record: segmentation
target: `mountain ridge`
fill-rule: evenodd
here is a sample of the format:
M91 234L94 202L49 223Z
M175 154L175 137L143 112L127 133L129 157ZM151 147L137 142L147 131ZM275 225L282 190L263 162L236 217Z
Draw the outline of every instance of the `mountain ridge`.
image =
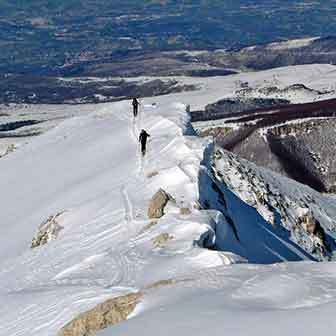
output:
M0 282L0 297L10 303L1 309L1 334L15 333L19 335L53 334L78 315L113 297L122 296L157 282L188 277L196 272L225 267L231 264L251 262L272 263L286 260L290 261L315 259L309 248L309 237L301 234L301 240L291 240L290 231L299 216L284 215L290 225L275 231L268 216L273 211L258 203L262 198L256 198L266 181L250 193L239 194L242 181L236 179L237 174L224 167L238 160L228 153L220 152L224 161L216 157L222 167L211 166L214 147L211 139L202 139L195 136L184 104L178 103L152 105L145 102L137 122L132 120L128 101L109 104L87 116L72 118L0 160L2 171L1 190L10 190L5 185L11 184L15 177L20 176L10 194L0 196L4 207L2 218L8 223L8 227L2 227L2 234L8 239L1 247L1 255L7 259L1 263ZM39 223L52 214L56 214L64 210L62 215L54 217L62 228L58 235L40 247L30 250L30 242L34 237ZM147 220L147 207L151 198L160 187L173 197L164 210L164 217L154 221ZM324 230L333 230L335 223L329 218L335 212L333 200L320 196L324 204L321 209L314 203L304 205L321 221ZM146 128L152 135L145 160L138 154L137 135L141 128ZM218 176L232 178L237 184L217 180L215 187L212 170ZM303 191L314 194L310 188L298 184L298 201L303 195ZM42 189L36 187L33 199L26 198L37 178ZM282 205L290 210L302 205L293 200ZM260 170L241 160L237 168L246 166L247 171ZM11 204L15 198L21 211L13 216L14 209L6 204ZM65 299L50 307L50 302L61 296ZM225 188L229 188L240 197L229 196ZM18 159L21 167L13 171L12 166ZM20 325L16 324L15 315L19 312L21 319ZM268 171L271 180L282 179ZM267 202L276 208L276 198ZM47 315L40 311L49 310Z

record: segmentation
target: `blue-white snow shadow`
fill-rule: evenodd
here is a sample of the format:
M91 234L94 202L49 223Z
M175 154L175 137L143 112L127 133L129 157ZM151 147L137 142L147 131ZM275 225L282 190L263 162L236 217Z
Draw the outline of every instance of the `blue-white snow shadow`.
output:
M227 188L222 188L227 205L227 213L232 220L235 226L239 240L237 243L241 245L245 251L245 256L249 262L253 263L266 264L287 261L316 260L312 256L301 248L301 247L290 240L290 232L283 227L279 221L275 228L269 223L252 207L244 202L231 191ZM220 249L226 250L226 237L221 235L222 231L219 226L216 231L217 240L215 245Z

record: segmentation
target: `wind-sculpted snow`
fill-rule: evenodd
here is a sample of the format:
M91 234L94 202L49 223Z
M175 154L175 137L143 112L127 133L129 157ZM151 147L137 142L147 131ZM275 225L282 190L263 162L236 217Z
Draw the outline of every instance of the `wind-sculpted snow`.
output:
M227 319L241 313L252 323L257 318L255 311L273 311L322 306L334 300L335 283L333 266L306 264L300 266L295 264L287 271L287 264L270 266L245 265L246 261L261 263L315 259L307 244L309 240L300 230L300 235L289 234L297 208L308 206L330 234L334 227L335 200L321 195L308 188L281 178L222 152L222 157L213 158L214 146L211 140L195 136L184 104L168 102L160 98L155 105L143 103L137 121L132 120L130 102L101 105L87 115L67 120L0 159L0 196L1 207L0 218L0 335L55 335L66 324L110 299L136 293L143 293L130 317L139 317L124 323L128 331L114 327L106 332L134 335L145 333L146 319L150 319L149 328L158 328L153 318L164 323L156 333L163 334L176 329L197 335L206 329L215 335ZM42 246L30 249L31 243L42 223L59 213L57 223L62 229ZM150 200L161 189L170 196L161 218L150 220L147 215ZM286 200L287 212L277 214L265 206L253 202L256 193L264 190L266 180L271 187L272 194L263 196L266 203L276 207L275 201ZM143 128L151 135L146 156L141 157L138 142L139 131ZM156 316L158 307L167 308L167 322ZM286 322L292 315L283 313L282 318ZM276 190L281 191L283 196L275 197ZM275 321L272 313L269 321Z
M201 269L241 261L241 257L228 253L201 248L206 244L213 245L215 221L212 214L197 209L199 196L198 174L208 141L195 137L183 104L174 104L159 106L146 105L142 107L139 119L135 122L131 117L130 102L100 106L92 115L69 119L48 132L1 159L0 196L1 205L0 248L0 300L3 304L0 308L0 335L53 335L64 325L79 314L112 297L123 295L161 280L169 279ZM32 251L30 245L41 223L56 213L63 213L57 222L62 228L57 237ZM147 217L147 210L150 199L161 188L169 193L176 202L167 205L164 218L152 223ZM146 158L140 156L137 140L140 128L145 128L151 135ZM160 235L170 239L158 242Z
M229 335L243 336L248 335L256 336L272 334L276 336L301 334L311 336L319 334L329 333L336 325L334 314L336 306L336 272L335 265L331 263L315 263L305 262L301 263L278 264L269 266L251 265L238 265L227 267L212 268L189 276L189 281L176 282L174 286L163 287L148 293L133 314L133 319L97 334L97 336L112 336L135 335L141 334L167 336L174 335L179 336L190 335L201 336L209 334L216 336Z

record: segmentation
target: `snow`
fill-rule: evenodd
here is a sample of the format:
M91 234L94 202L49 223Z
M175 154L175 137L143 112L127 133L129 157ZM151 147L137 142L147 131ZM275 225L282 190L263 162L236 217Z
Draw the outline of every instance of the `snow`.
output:
M1 159L0 198L2 206L0 231L1 240L0 253L0 300L7 303L1 307L0 320L0 335L52 335L80 312L87 310L105 299L141 288L156 281L173 277L196 270L244 260L233 254L202 249L199 245L204 238L214 236L212 215L195 209L199 197L198 174L208 141L193 137L184 104L172 104L162 107L145 106L139 121L133 124L129 101L120 103L100 105L93 114L69 119L23 146L18 150ZM177 204L171 205L166 216L150 229L144 229L150 223L146 215L147 204L158 188L163 188L175 198ZM50 216L60 213L59 224L62 228L57 239L40 248L30 249L31 240L35 235L40 224ZM144 159L140 157L136 139L140 128L145 128L151 135L148 154ZM164 248L155 248L152 241L157 235L167 232L175 238ZM189 207L192 213L188 215L180 215L179 207ZM145 177L153 172L157 172L157 176Z
M191 106L191 111L202 110L206 105L216 102L221 99L236 97L238 88L236 82L248 82L250 88L256 89L254 93L251 97L260 98L265 97L257 89L273 86L283 89L291 85L298 84L302 84L311 89L322 92L327 91L331 92L322 95L312 94L310 92L298 90L289 92L277 93L273 96L268 94L266 98L279 98L288 99L293 103L304 103L313 101L330 99L336 97L336 92L332 86L336 79L336 66L325 64L315 64L311 65L303 65L284 67L257 72L252 72L242 73L220 77L196 78L198 77L180 77L176 78L180 85L196 85L200 89L195 91L170 94L159 98L162 104L174 101L180 101ZM153 103L157 101L158 97L150 97L145 99L147 103ZM145 79L150 80L147 76Z
M311 258L286 235L274 230L267 221L270 216L269 209L249 204L251 196L248 185L232 167L227 173L231 182L229 213L244 234L241 245L237 243L232 228L218 208L216 194L211 186L211 164L209 153L213 148L212 140L195 137L186 112L186 104L199 108L234 91L234 77L204 79L201 91L144 99L138 120L133 122L130 101L81 107L66 107L67 112L55 107L60 119L42 135L25 140L18 149L0 159L0 217L0 335L49 335L55 335L63 326L81 313L110 298L138 291L144 292L141 302L126 322L99 332L99 336L120 335L169 335L173 332L177 335L232 334L239 335L294 334L303 332L308 335L330 331L336 324L333 317L336 299L336 269L334 263L302 261ZM316 89L326 84L327 78L334 78L335 66L317 65L267 71L259 74L241 74L239 78L258 84L277 73L283 86L299 81L308 82ZM257 167L251 167L268 182L273 183L292 200L309 194L317 201L312 210L325 226L332 228L336 205L336 200L313 192L308 188L281 178ZM154 223L147 218L148 203L159 187L171 194L175 201L169 203L164 217ZM56 219L62 228L57 237L42 247L29 249L41 223L61 213ZM137 138L141 128L147 129L151 136L145 158L140 156ZM173 238L162 246L155 246L153 240L164 232ZM149 289L156 281L174 279L174 284ZM211 205L209 210L199 210L203 199L207 197ZM293 218L303 209L289 208ZM189 208L191 214L181 214L181 208ZM221 161L221 168L225 172L227 162ZM221 251L214 249L214 243L221 247ZM201 80L184 78L186 82ZM39 106L37 115L43 113ZM260 265L280 261L272 265Z
M193 275L189 281L180 282L175 285L149 292L136 312L136 316L126 322L101 332L97 336L140 335L144 330L147 335L202 335L209 334L219 336L224 334L233 335L295 335L299 334L312 335L330 332L336 325L333 314L336 307L335 302L335 264L302 263L280 264L269 266L236 265L209 269Z

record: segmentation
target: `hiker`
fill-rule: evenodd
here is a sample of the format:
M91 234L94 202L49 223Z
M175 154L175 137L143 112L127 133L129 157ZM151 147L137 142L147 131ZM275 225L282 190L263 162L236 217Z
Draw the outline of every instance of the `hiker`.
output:
M141 150L143 157L146 153L146 150L147 138L150 137L150 133L149 135L143 128L142 130L139 137L139 141L141 145Z
M140 103L137 99L138 98L133 98L132 102L133 110L134 117L137 117Z

